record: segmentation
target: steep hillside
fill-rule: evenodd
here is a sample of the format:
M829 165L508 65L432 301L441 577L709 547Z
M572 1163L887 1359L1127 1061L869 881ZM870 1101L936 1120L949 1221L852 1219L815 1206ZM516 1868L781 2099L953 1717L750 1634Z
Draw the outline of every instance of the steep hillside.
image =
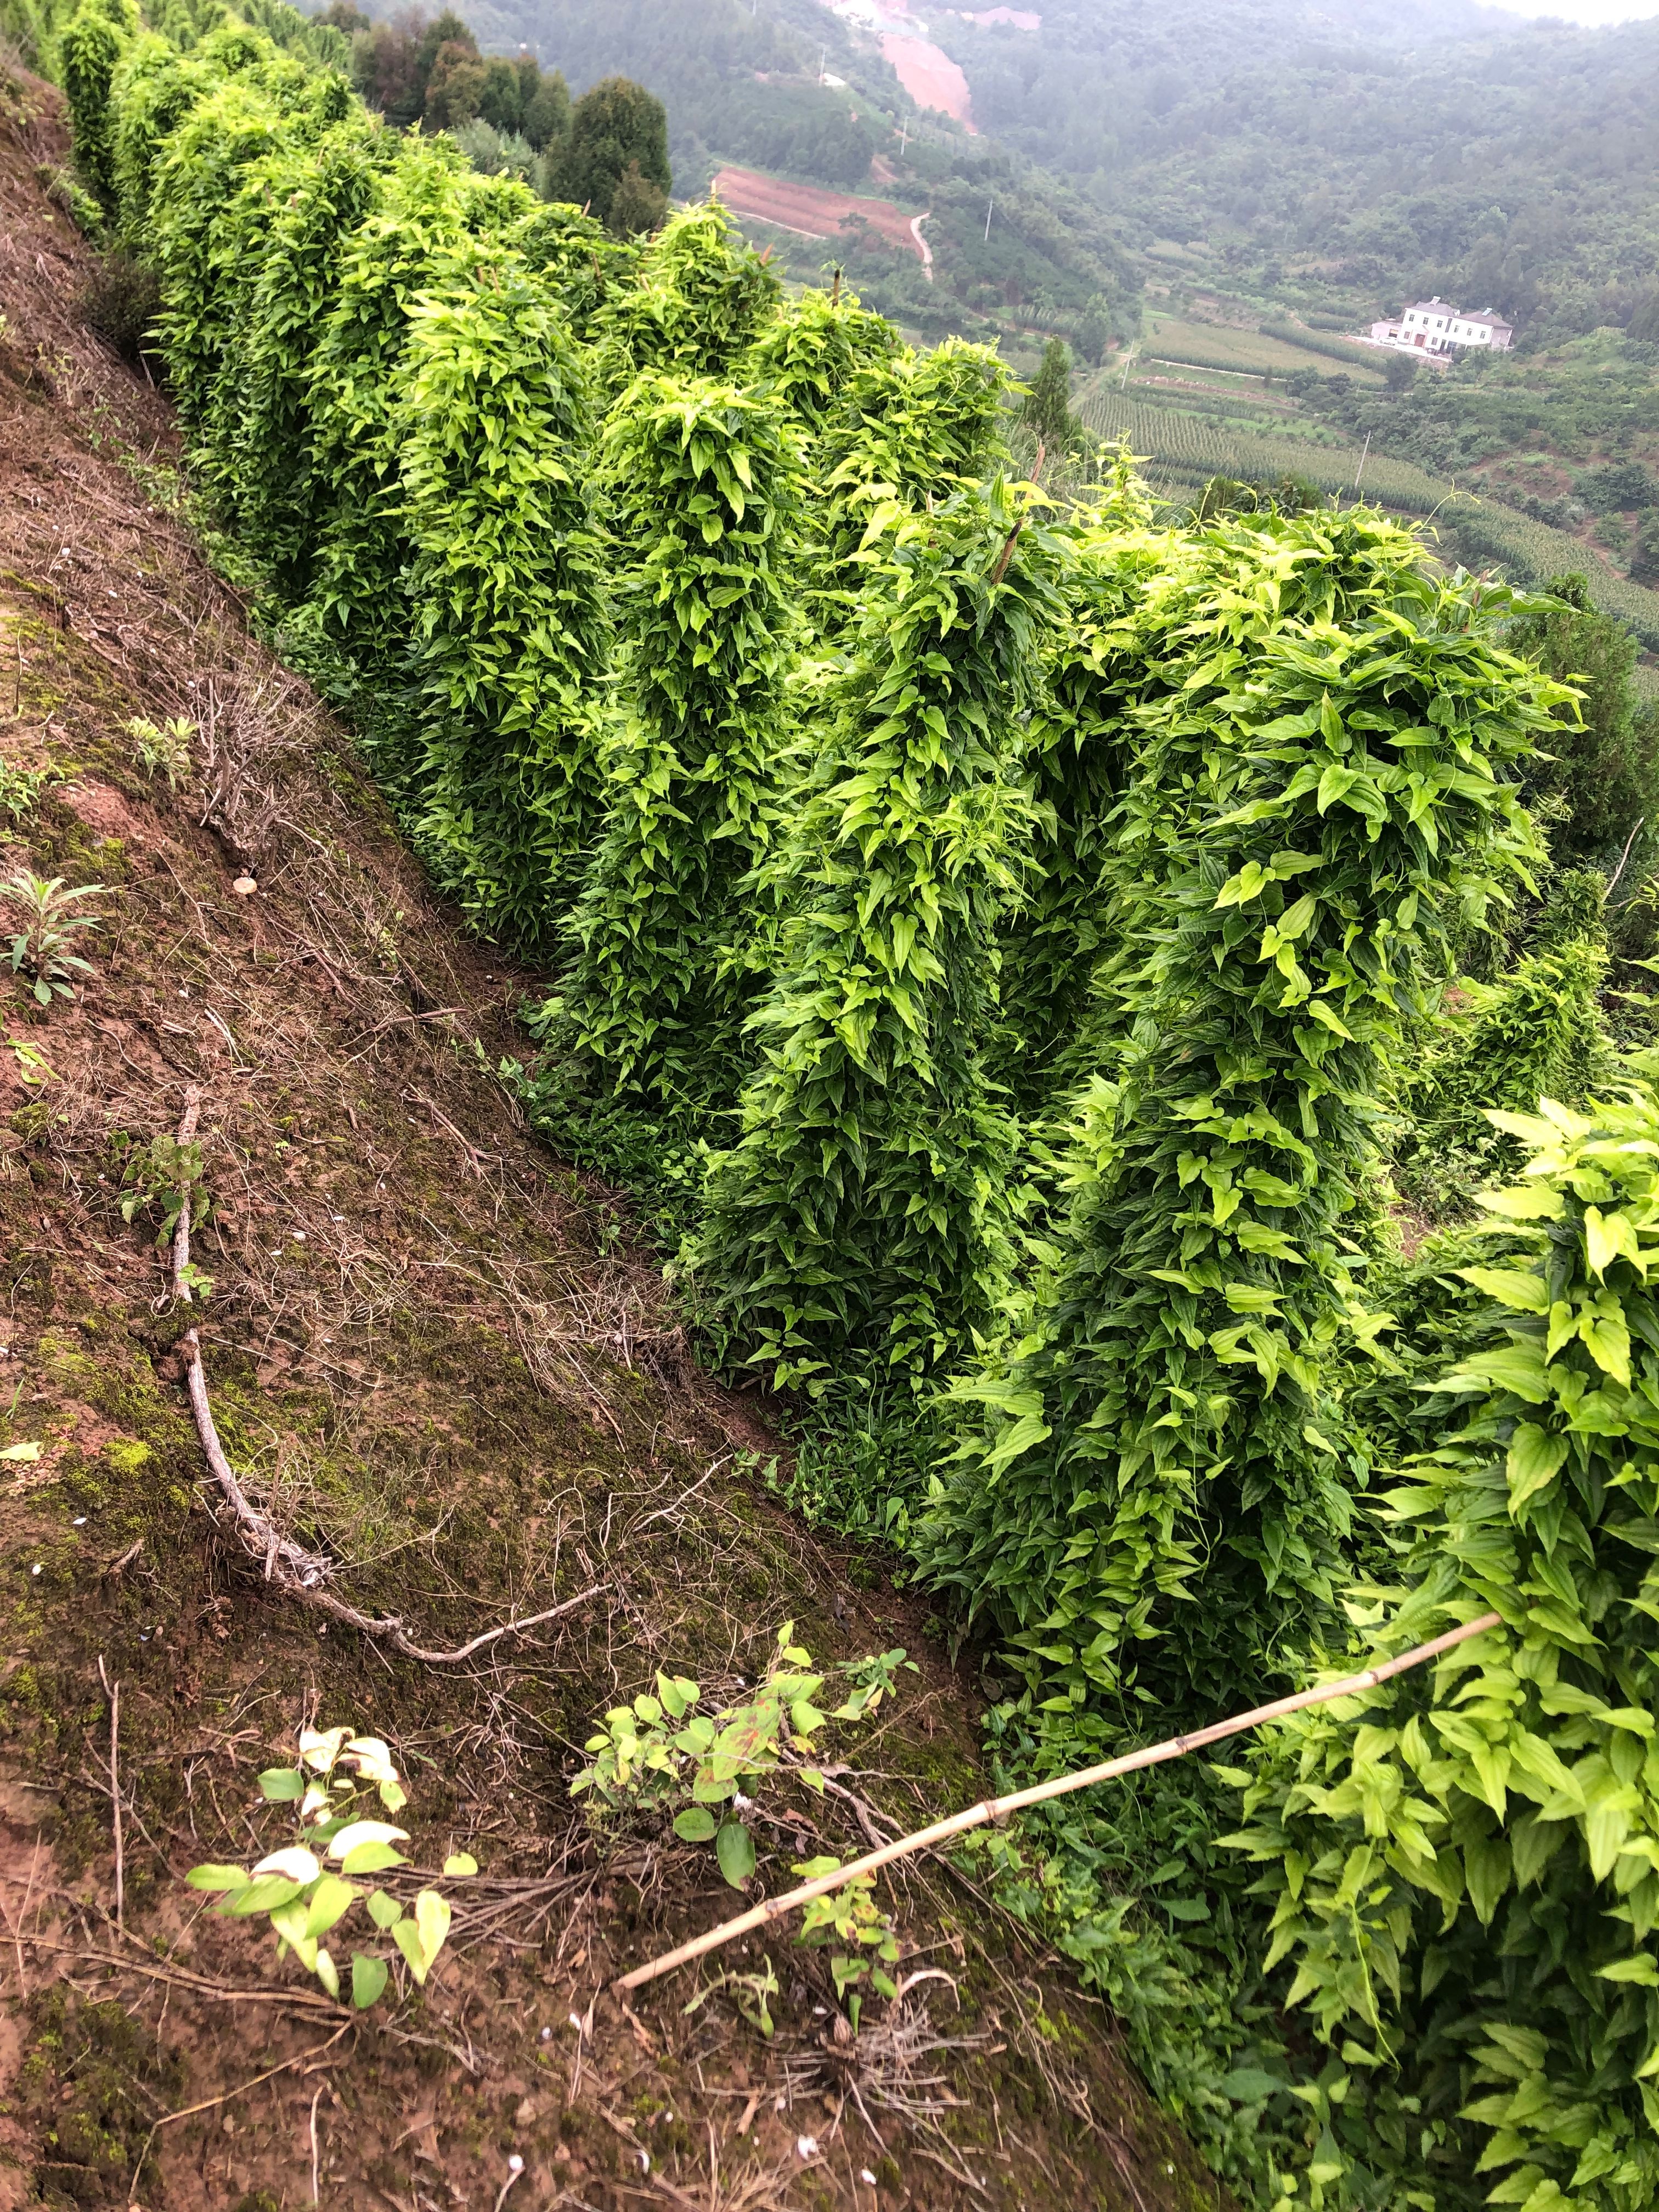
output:
M746 1984L680 1973L630 2010L607 1983L735 1904L707 1851L663 1830L590 1824L568 1792L595 1717L671 1668L729 1700L761 1674L786 1620L821 1662L904 1647L920 1668L872 1727L836 1731L823 1798L787 1784L763 1826L757 1880L977 1796L976 1699L919 1609L865 1557L817 1542L769 1497L761 1474L780 1449L757 1410L701 1376L661 1300L659 1267L611 1195L532 1143L491 1070L520 1045L512 1009L536 982L465 939L426 891L337 723L257 642L191 536L164 399L90 334L80 303L97 265L42 185L66 155L57 94L15 70L0 75L0 870L88 886L72 994L44 1006L13 979L0 1063L5 1285L0 1530L7 1664L0 1681L0 2204L404 2207L1102 2207L1143 2212L1224 2201L1115 2056L1112 2027L958 1870L926 1860L896 1889L901 1996L851 2033L824 1953L776 1940L730 1962ZM293 1826L253 1778L294 1759L299 1729L342 1722L384 1737L410 1781L413 1865L380 1876L404 1901L448 1853L471 1853L482 1871L453 1876L451 1939L427 1980L359 2014L182 1882L188 1868L276 1849ZM186 1395L194 1322L210 1407L252 1510L321 1562L309 1601L210 1480ZM208 1206L191 1247L212 1296L181 1305L156 1242L191 1103ZM362 1635L337 1607L404 1623L401 1634ZM174 722L177 779L143 770Z

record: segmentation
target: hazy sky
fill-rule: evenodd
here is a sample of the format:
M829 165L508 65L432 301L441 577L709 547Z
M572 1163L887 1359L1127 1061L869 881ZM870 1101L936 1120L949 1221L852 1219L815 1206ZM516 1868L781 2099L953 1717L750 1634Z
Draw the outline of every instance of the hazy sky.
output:
M1659 0L1553 0L1553 4L1542 4L1542 0L1486 0L1486 3L1504 9L1507 12L1531 17L1551 16L1592 26L1605 25L1659 15Z

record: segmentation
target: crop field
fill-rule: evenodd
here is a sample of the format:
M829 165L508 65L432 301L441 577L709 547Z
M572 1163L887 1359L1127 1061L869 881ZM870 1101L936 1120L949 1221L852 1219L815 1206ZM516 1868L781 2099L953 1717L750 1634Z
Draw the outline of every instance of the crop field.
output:
M1224 371L1247 374L1282 374L1314 368L1322 374L1351 374L1360 380L1382 381L1380 371L1373 371L1361 361L1331 362L1322 349L1315 350L1255 331L1152 314L1144 349L1146 357Z

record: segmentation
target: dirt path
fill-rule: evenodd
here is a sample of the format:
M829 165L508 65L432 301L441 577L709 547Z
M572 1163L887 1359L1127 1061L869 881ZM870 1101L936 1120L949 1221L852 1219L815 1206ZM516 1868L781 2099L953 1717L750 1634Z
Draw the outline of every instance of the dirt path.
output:
M942 1659L937 1626L866 1556L815 1540L762 1479L781 1450L756 1408L701 1376L624 1206L532 1142L493 1069L528 1049L513 1009L538 987L431 900L340 726L248 634L240 599L206 568L189 526L163 398L89 335L77 307L93 259L35 179L65 153L55 95L26 80L2 88L0 137L0 743L8 771L58 775L0 828L0 866L99 884L90 978L47 1012L10 988L1 1055L0 1584L7 1605L0 1728L0 2209L13 2203L250 2212L358 2208L637 2208L1166 2212L1218 2201L1213 2185L1117 2057L1110 2021L959 1871L924 1863L892 1887L909 1990L852 2033L821 1951L775 1943L770 2037L732 1992L677 1978L627 2013L606 1992L611 1978L730 1909L711 1857L655 1820L595 1829L568 1795L594 1717L672 1668L726 1698L757 1674L783 1619L825 1661L902 1644L921 1668L895 1709L842 1754L842 1796L786 1796L762 1833L759 1879L980 1794L976 1697ZM308 1721L353 1723L387 1739L411 1780L415 1866L465 1849L480 1862L430 1980L353 2014L240 1922L204 1914L183 1872L287 1841L289 1816L253 1787ZM218 1424L240 1475L285 1528L340 1562L339 1590L364 1608L395 1607L436 1645L598 1583L600 1596L545 1631L441 1670L387 1654L269 1592L212 1513L175 1347L186 1318L198 1321ZM193 1249L215 1284L206 1307L170 1306L149 1206L128 1175L195 1087L210 1210ZM179 790L139 770L127 721L187 719L193 760ZM119 1807L125 1887L117 1919L112 1838Z

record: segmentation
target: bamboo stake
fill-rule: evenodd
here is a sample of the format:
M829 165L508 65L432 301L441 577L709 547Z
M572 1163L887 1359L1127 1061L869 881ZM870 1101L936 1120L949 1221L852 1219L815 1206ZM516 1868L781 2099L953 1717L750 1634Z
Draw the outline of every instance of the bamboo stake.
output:
M630 1990L896 1860L928 1848L981 1824L1001 1821L1017 1810L1168 1760L1304 1709L1368 1690L1502 1624L1499 1613L1491 1612L1399 1656L1358 1674L1300 1692L1084 1770L995 1798L990 1798L767 1901L618 1978L614 1986L619 1991Z

